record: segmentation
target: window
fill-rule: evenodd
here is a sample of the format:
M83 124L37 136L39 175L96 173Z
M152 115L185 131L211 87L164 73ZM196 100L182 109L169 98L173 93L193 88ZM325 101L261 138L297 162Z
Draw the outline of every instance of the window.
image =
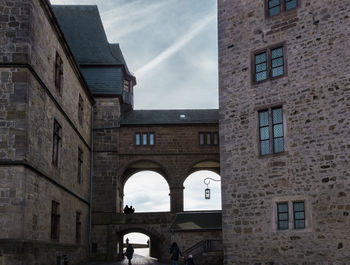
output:
M305 227L305 211L304 202L293 202L293 208L294 224L294 228L297 229L304 229Z
M278 229L280 230L284 230L289 228L289 224L288 207L288 203L278 203L277 206L277 213Z
M254 54L254 82L260 82L268 79L272 79L281 76L285 74L284 50L284 46L279 46L272 49L270 48L267 49Z
M54 121L53 141L53 149L52 160L52 164L57 167L59 164L61 148L61 134L62 132L60 124L55 120Z
M306 202L297 200L298 201L295 201L277 202L277 229L280 230L288 230L289 228L296 229L305 229L306 225L305 220L306 222L305 213L305 203ZM290 212L293 214L291 217Z
M124 91L129 92L131 91L131 86L132 82L129 80L124 79L123 83L124 89Z
M140 146L145 146L149 145L150 146L154 146L155 144L155 133L151 132L143 132L141 133L135 133L135 145Z
M76 243L80 243L81 241L81 219L80 221L81 217L81 213L77 211L76 214Z
M78 119L81 126L83 122L83 120L84 106L84 102L82 97L80 96L82 95L79 95L78 110Z
M149 133L149 145L154 145L155 143L155 134L153 133Z
M52 201L51 218L51 239L57 241L59 240L59 232L60 220L59 207L59 203L55 201Z
M219 144L219 140L218 133L216 132L200 132L199 135L199 144L202 145L217 145Z
M141 145L141 134L140 133L136 133L135 136L135 144L137 145Z
M78 148L78 166L77 179L77 183L81 184L83 182L82 173L83 156L83 152L82 149Z
M61 93L63 82L63 62L61 58L57 52L56 51L55 68L55 86L59 93Z
M282 107L278 107L264 110L258 112L259 120L259 133L260 151L260 155L265 155L273 153L277 153L284 152L284 139L283 122L283 118Z
M282 12L288 11L290 10L298 7L298 0L266 0L267 11L267 15L270 16L274 16L279 14Z

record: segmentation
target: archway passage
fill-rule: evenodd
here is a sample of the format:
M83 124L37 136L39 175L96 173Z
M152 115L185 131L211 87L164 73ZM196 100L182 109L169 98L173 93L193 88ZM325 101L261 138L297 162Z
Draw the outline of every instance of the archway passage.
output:
M145 257L150 257L150 238L146 235L142 233L136 232L132 232L134 233L129 233L124 235L123 240L123 244L124 248L123 252L125 253L125 251L127 244L132 244L132 245L134 249L134 253Z
M185 186L184 195L184 211L205 210L221 210L221 181L220 175L212 171L206 170L199 170L189 175L184 182L184 188ZM210 195L210 199L205 199L205 190L207 187L204 183L204 179L208 177L220 181L207 180L209 181Z
M170 211L170 207L169 186L167 182L163 176L156 172L152 171L141 171L130 176L126 182L124 186L124 206L132 206L135 208L135 212L151 212Z

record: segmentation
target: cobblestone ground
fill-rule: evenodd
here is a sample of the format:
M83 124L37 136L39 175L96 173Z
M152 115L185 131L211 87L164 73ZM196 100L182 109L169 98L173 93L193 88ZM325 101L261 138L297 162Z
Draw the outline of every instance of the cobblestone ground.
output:
M148 258L135 254L134 255L132 261L132 265L170 265L168 264L160 263L150 258ZM127 265L129 260L125 259L123 261L117 262L89 262L82 265Z

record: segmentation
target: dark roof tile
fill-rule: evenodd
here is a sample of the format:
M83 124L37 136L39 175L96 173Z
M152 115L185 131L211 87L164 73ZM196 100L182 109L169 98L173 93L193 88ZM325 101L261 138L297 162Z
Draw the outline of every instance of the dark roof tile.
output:
M131 125L154 124L192 124L201 123L199 124L208 123L218 123L219 119L218 113L218 109L184 109L182 110L135 110L125 113L121 118L120 125Z

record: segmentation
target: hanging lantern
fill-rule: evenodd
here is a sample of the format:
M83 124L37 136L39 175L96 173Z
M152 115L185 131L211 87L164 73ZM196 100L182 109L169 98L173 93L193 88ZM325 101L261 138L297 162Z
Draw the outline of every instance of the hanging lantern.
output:
M210 189L207 187L205 190L205 199L210 199Z

